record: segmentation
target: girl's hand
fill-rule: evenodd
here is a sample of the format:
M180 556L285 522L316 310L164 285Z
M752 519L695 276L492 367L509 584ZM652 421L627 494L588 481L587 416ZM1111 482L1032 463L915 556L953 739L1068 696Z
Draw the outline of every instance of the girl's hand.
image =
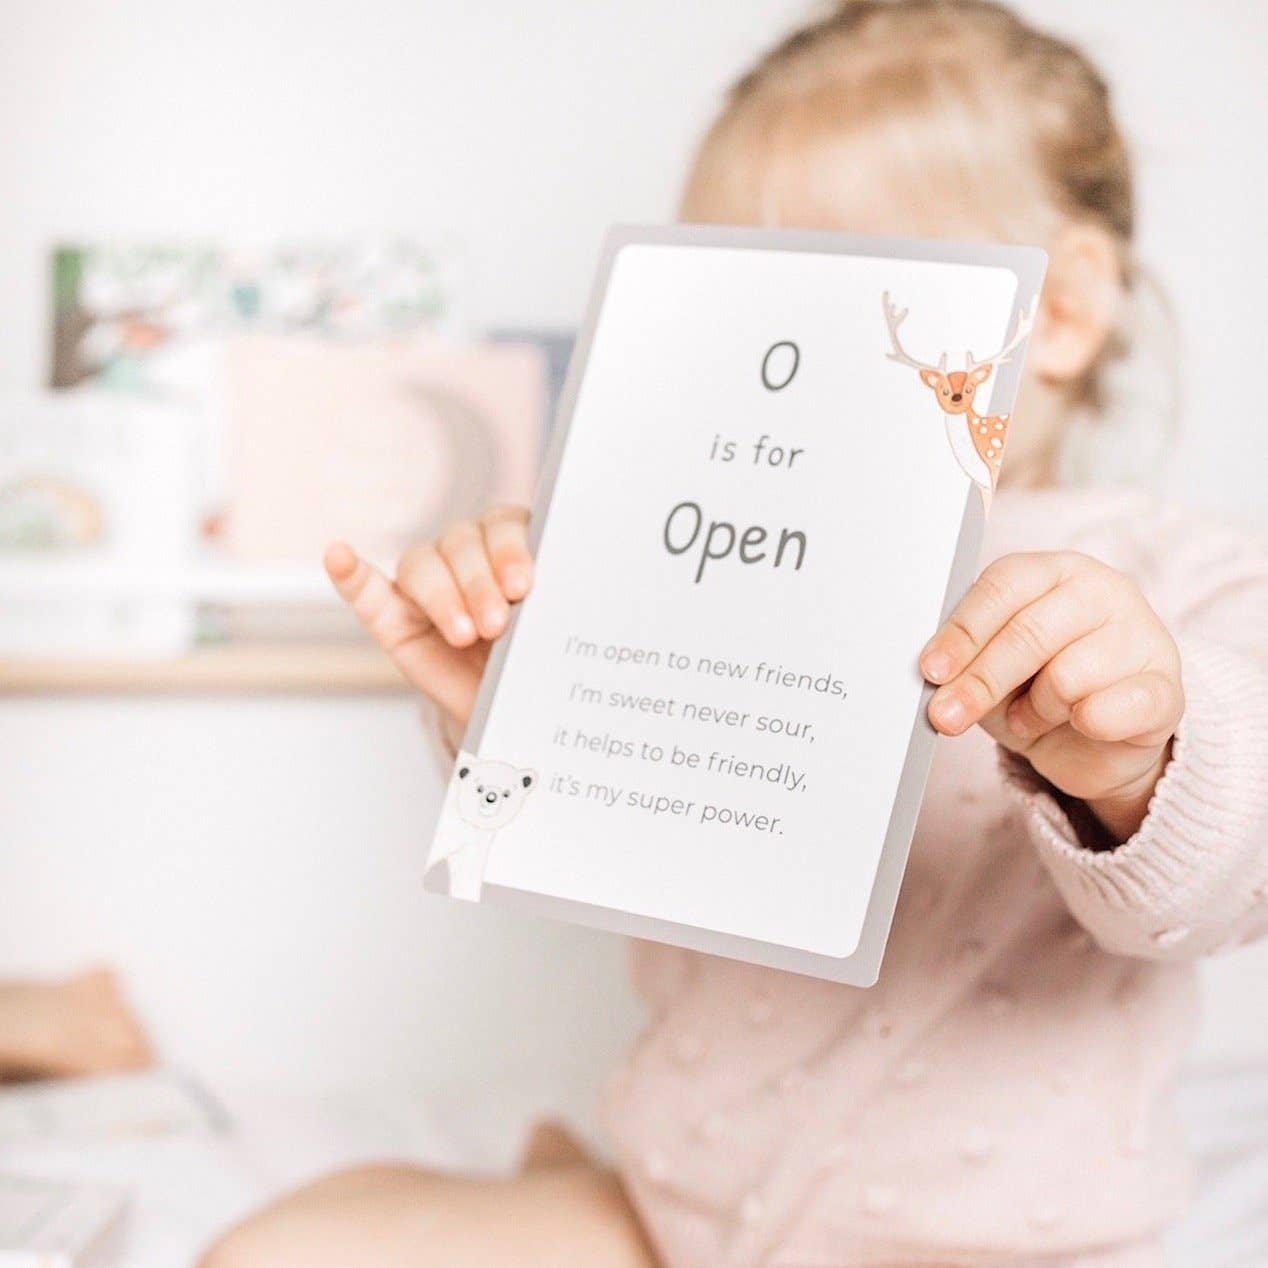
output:
M528 510L516 507L491 510L477 522L459 521L445 530L437 540L409 548L400 559L393 583L344 543L332 544L325 556L326 570L340 595L411 683L463 725L468 720L492 642L507 629L511 605L525 598L532 584L533 565L528 546Z
M1167 629L1131 580L1104 564L1075 552L1009 554L989 566L921 654L919 667L927 680L939 685L930 702L929 718L938 731L957 736L977 722L1004 747L1024 755L1040 775L1066 794L1084 800L1117 841L1123 842L1139 828L1156 784L1169 759L1172 738L1184 710L1179 651Z

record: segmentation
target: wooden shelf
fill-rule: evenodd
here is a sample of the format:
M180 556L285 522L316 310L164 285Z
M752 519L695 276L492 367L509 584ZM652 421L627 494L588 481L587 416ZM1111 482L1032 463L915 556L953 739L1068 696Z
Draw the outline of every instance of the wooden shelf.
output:
M402 692L410 689L387 657L372 644L350 643L249 643L210 645L178 658L146 660L0 658L0 694L110 693L264 693L277 692L315 694Z

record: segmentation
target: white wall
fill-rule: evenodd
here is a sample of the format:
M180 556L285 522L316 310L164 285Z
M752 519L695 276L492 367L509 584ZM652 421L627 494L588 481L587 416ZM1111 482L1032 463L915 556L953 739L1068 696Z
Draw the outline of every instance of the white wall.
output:
M668 218L686 154L728 77L804 9L801 3L751 0L550 0L472 4L414 0L206 5L180 0L8 0L0 23L0 389L39 382L45 347L45 247L56 238L110 236L249 240L403 230L451 230L466 245L472 267L471 316L483 320L573 324L583 301L598 240L609 221ZM0 862L0 961L54 963L98 948L122 960L174 1055L242 1079L284 1071L301 1083L364 1067L439 1080L472 1061L492 1072L511 1050L534 1078L597 1066L634 1023L613 939L421 901L412 880L434 787L405 701L258 701L0 702L0 805L7 820ZM1256 0L1027 0L1026 10L1085 40L1110 69L1142 162L1143 245L1175 295L1187 342L1182 365L1191 403L1177 483L1193 500L1265 522L1267 462L1257 387L1268 203L1262 160L1268 10ZM1260 950L1219 970L1207 1052L1247 1052L1268 1042L1246 1019L1268 961Z
M70 970L102 959L118 965L166 1060L200 1075L222 1090L263 1088L298 1093L359 1086L406 1091L411 1108L453 1113L447 1128L471 1133L546 1106L582 1112L639 1021L627 984L625 944L614 936L424 895L421 862L442 787L413 699L399 696L355 697L0 699L0 972Z
M467 248L472 267L471 312L476 319L572 324L578 316L601 232L611 221L668 218L686 156L727 80L761 47L808 9L803 0L552 0L456 4L448 0L270 0L210 7L185 0L7 0L0 16L0 386L37 382L44 353L45 246L54 238L147 235L248 240L395 230L452 231ZM1259 359L1259 282L1268 272L1268 196L1262 160L1268 9L1254 0L1023 0L1027 13L1083 40L1108 68L1141 161L1144 251L1171 287L1187 339L1182 363L1192 409L1178 464L1178 483L1200 503L1261 518L1268 459L1248 382Z

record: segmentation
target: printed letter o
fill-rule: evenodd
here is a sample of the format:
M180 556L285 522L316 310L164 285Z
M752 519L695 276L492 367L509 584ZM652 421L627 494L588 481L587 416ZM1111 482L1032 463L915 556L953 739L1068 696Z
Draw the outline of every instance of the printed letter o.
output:
M798 345L791 341L785 340L773 344L767 351L762 361L761 374L763 385L772 392L781 390L789 385L799 369L800 355Z
M690 501L685 501L676 505L671 511L664 525L663 536L664 545L671 554L679 555L691 548L699 534L702 524L702 511L699 505ZM689 539L682 545L676 547L671 540L671 531L674 520L680 511L693 511L695 515L695 523Z

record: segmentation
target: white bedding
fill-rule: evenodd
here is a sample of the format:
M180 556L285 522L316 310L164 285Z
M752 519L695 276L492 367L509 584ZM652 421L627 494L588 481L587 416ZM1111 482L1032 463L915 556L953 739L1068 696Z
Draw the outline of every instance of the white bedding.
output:
M185 1268L217 1230L276 1193L333 1168L388 1156L440 1167L498 1167L508 1164L525 1125L515 1102L440 1100L428 1110L405 1096L370 1090L302 1099L244 1090L224 1098L235 1125L226 1133L203 1132L93 1144L0 1146L0 1169L64 1178L98 1179L124 1185L135 1195L122 1235L118 1263L129 1268ZM1170 1240L1170 1268L1268 1268L1268 1068L1191 1076L1182 1087L1179 1106L1199 1161L1199 1185L1193 1210Z
M1198 1183L1193 1210L1169 1240L1171 1268L1268 1268L1268 1068L1262 1066L1189 1076L1180 1088L1179 1107L1198 1165Z

